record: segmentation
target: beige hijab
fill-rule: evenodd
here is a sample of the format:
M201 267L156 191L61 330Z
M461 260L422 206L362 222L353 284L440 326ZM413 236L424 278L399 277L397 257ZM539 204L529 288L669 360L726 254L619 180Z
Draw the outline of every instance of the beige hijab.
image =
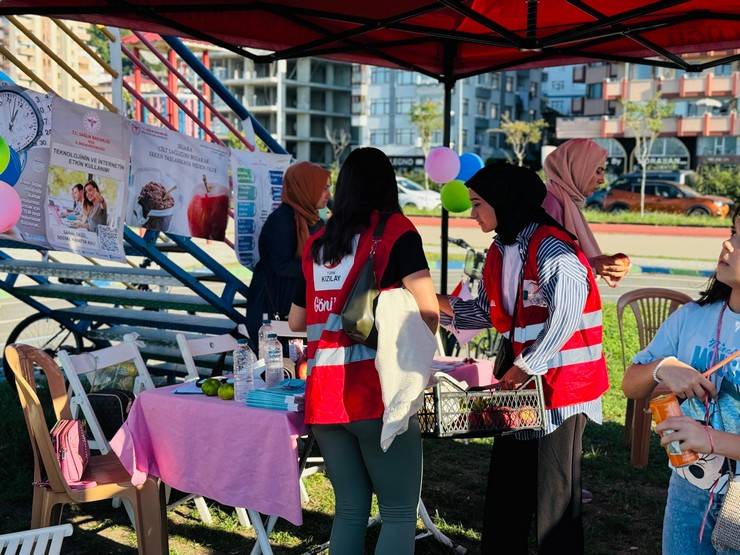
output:
M608 151L590 139L572 139L559 146L545 159L544 170L547 177L547 189L563 207L563 226L577 237L580 246L588 258L600 255L601 250L581 210L584 206L587 188L598 168L605 160Z

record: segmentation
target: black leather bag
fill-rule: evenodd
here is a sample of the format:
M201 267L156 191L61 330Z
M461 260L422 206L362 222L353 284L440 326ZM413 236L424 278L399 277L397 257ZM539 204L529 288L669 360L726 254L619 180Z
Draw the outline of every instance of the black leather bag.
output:
M109 388L89 393L87 396L100 425L106 439L111 440L116 433L123 424L128 415L135 398L133 393L129 391L118 389Z
M390 214L382 214L373 234L370 255L361 269L341 311L342 329L352 340L377 350L377 330L375 326L375 311L379 294L379 286L374 266L374 255L383 233Z

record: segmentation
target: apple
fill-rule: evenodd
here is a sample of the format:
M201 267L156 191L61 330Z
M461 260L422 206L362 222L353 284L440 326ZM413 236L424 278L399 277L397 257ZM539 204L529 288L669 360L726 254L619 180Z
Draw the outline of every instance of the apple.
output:
M537 425L539 419L537 411L533 407L529 406L525 406L520 408L517 415L521 426L528 427Z
M303 357L296 363L295 370L296 377L303 380L307 380L308 370L308 364L306 359L307 358Z
M229 201L229 193L228 188L206 184L205 178L200 186L203 190L196 193L191 199L188 207L187 214L191 236L222 241L224 240L228 217Z
M613 258L615 263L625 267L630 267L631 263L630 257L623 253L616 253Z

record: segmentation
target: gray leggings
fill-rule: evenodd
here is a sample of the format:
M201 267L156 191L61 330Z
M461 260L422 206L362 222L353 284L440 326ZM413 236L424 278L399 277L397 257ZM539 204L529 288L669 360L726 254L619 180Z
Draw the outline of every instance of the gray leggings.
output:
M330 555L361 555L365 550L364 545L373 492L377 495L382 521L382 527L375 551L376 555L410 555L414 553L414 540L422 473L422 451L418 418L411 417L408 431L396 437L389 449L384 453L380 447L381 418L336 425L313 425L313 431L325 461L327 473L335 492L336 506L330 541Z

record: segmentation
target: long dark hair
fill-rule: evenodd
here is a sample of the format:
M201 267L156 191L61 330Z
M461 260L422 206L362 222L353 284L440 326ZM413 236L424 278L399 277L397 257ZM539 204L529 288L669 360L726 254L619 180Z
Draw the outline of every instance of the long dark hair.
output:
M323 235L313 243L311 254L315 263L338 264L344 256L352 252L352 241L354 236L369 226L371 213L376 210L383 212L401 212L398 199L398 191L394 169L386 155L376 148L366 147L353 150L342 165L337 181L332 216L328 221Z
M715 272L710 279L706 289L700 293L700 297L696 302L702 306L707 305L719 301L728 301L730 297L732 290L730 286L719 281ZM735 221L740 215L740 203L734 210L730 219L731 225L731 235L735 235L736 231L735 226Z

